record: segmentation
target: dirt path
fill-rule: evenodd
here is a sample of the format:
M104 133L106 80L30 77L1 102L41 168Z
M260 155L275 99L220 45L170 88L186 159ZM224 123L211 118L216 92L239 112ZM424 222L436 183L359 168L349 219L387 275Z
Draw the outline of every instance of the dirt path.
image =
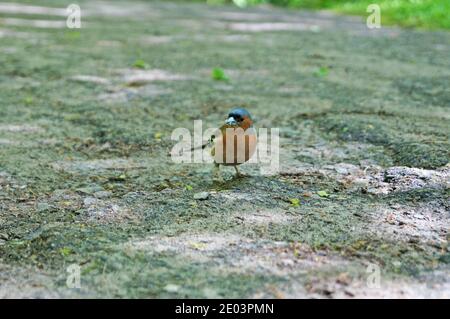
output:
M307 297L330 298L376 297L450 297L449 212L449 124L450 33L413 31L390 28L369 31L361 19L261 7L241 11L237 8L161 2L80 1L84 27L79 30L66 29L59 1L44 0L36 8L0 3L0 248L0 297ZM193 120L204 119L211 127L221 124L227 111L236 104L247 107L256 118L258 127L281 128L280 172L273 176L261 176L256 165L243 165L247 178L232 179L233 170L224 169L225 183L213 182L210 165L173 163L167 154L172 147L171 134L176 127L193 128ZM68 266L81 266L81 288L67 288ZM215 81L209 76L213 68L222 67L230 81ZM195 200L199 192L208 192L207 200Z

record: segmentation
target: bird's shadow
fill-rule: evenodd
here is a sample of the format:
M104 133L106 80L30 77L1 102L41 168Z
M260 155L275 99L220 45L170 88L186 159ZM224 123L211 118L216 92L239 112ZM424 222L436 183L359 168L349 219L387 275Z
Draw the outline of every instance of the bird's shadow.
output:
M239 174L241 175L233 175L233 177L229 178L225 178L222 180L213 180L212 185L214 187L216 187L220 189L229 189L234 188L237 186L242 186L252 182L255 178L255 176L243 174Z

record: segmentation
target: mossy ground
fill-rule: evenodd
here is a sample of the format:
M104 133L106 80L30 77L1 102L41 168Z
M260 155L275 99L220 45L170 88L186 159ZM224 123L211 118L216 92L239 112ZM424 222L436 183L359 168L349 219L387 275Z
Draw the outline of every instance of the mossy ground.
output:
M375 291L357 283L365 283L368 263L380 265L383 285L376 293L401 297L408 288L442 284L433 290L441 296L448 292L435 272L448 270L448 200L449 126L450 34L441 32L417 32L391 29L369 30L360 22L342 17L326 17L277 9L252 8L242 12L236 8L164 2L103 3L103 14L99 14L100 2L80 1L86 27L78 30L10 26L2 17L52 19L56 17L0 13L0 31L7 30L0 40L0 236L1 296L15 296L14 286L23 288L19 295L35 297L168 297L339 296L373 296ZM193 120L202 119L212 127L220 125L228 109L241 104L251 111L260 127L280 127L282 140L281 172L274 176L260 176L253 166L242 167L249 177L233 180L232 170L225 169L226 183L213 182L208 164L174 164L167 155L174 143L170 138L172 130L179 127L193 128ZM291 26L303 21L314 28L301 31L290 30L255 32L236 31L234 23L281 22ZM149 72L156 69L183 76L178 80L163 79L149 83L127 83L126 76L136 71ZM378 178L387 169L398 166L417 168L436 177L399 176ZM67 266L74 263L82 266L82 290L66 288ZM132 248L135 241L154 243L172 238L171 246L159 251ZM214 81L209 74L217 67L224 69L229 81ZM80 75L98 76L108 81L104 82L71 79ZM203 191L212 193L207 201L193 200L193 194ZM62 1L39 1L39 5L66 7ZM212 251L220 237L236 236ZM426 296L427 289L416 289L414 296ZM341 163L352 165L349 172L342 172ZM355 177L364 179L367 183L359 187ZM243 240L246 249L233 250ZM107 196L91 202L101 191ZM414 216L406 222L398 220L401 216ZM429 224L418 223L421 218L429 218ZM10 278L20 278L12 286ZM328 196L316 195L323 190Z

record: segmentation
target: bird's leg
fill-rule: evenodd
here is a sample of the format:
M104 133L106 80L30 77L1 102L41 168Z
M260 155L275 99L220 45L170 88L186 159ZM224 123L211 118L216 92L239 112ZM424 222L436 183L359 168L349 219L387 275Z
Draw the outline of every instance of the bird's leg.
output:
M214 163L215 167L214 165L214 179L218 181L223 182L223 180L220 170L220 165L218 163Z
M234 168L236 172L236 177L238 178L243 176L239 171L237 166L234 166Z

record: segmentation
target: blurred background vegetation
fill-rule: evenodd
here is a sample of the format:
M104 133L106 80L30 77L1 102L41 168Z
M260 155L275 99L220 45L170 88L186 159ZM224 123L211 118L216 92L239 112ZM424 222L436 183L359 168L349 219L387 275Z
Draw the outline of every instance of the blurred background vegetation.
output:
M233 2L242 7L267 3L297 9L301 8L312 9L323 9L330 10L341 13L364 16L368 15L366 11L368 5L374 3L380 5L381 11L382 24L395 25L410 27L433 29L450 29L450 0L197 0L200 1L205 1L211 4L221 4Z

